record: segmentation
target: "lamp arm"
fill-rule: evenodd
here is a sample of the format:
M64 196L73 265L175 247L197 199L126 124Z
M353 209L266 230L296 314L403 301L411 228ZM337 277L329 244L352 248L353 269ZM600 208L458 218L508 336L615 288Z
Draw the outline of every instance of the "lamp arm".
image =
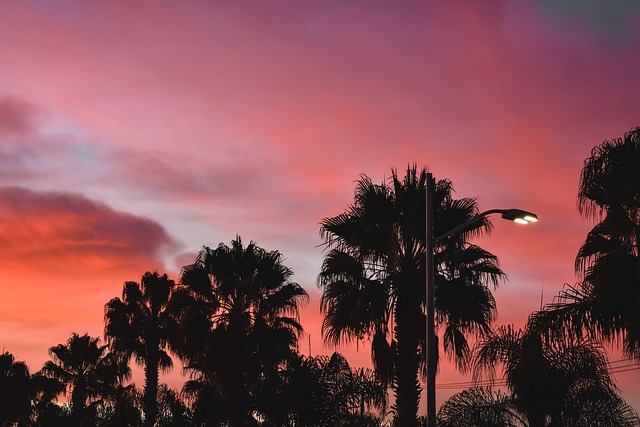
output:
M436 242L439 243L454 234L463 230L467 228L489 215L495 213L502 213L505 211L502 209L492 209L483 212L475 216L463 223L457 226L436 238Z

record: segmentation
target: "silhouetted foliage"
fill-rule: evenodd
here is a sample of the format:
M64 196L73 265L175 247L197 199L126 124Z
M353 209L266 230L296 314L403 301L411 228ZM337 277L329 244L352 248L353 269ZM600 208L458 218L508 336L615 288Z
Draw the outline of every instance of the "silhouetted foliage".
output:
M438 412L438 427L494 427L523 426L527 425L517 411L510 396L499 391L495 391L486 387L475 387L455 394L442 405Z
M283 372L285 379L285 391L280 404L288 409L288 426L302 425L312 427L379 425L385 410L387 394L384 386L376 380L372 371L365 369L352 369L344 357L337 352L330 357L323 356L313 357L305 357L297 355L291 358Z
M176 391L172 390L164 384L159 387L159 394L158 398L159 402L159 408L156 427L181 427L191 425L192 421L191 411Z
M11 426L17 423L20 425L26 425L31 414L31 400L34 392L28 368L24 362L16 361L13 354L6 352L0 355L0 426Z
M358 181L353 202L342 214L321 220L321 235L328 250L318 279L323 291L321 308L325 315L323 326L324 340L332 344L367 338L372 339L372 358L378 378L386 384L392 384L396 397L395 407L399 425L415 427L420 389L418 378L419 371L425 372L424 360L425 322L425 218L426 170L419 171L414 166L407 169L405 177L401 180L394 169L390 181L375 185L365 174ZM497 285L503 274L494 255L469 242L470 238L490 230L490 221L483 219L464 231L450 237L435 246L435 302L437 327L441 330L445 353L454 358L459 368L466 371L471 355L467 340L469 334L487 333L495 316L495 302L487 284ZM437 182L434 198L435 217L434 221L435 235L440 236L478 214L475 199L453 199L451 182L442 180Z
M478 342L475 359L474 379L486 373L492 380L497 366L501 364L511 395L509 400L499 399L513 407L527 419L529 427L560 426L576 426L587 425L610 426L635 426L640 422L637 415L619 396L608 370L608 364L605 353L598 344L584 339L578 340L566 336L562 339L548 340L529 324L525 331L504 327L498 328L495 333Z
M66 344L60 344L49 349L49 353L52 360L45 362L39 374L58 381L60 385L64 385L66 394L71 394L70 405L70 426L81 426L86 415L92 416L90 412L85 413L88 404L96 404L102 399L113 395L115 388L124 380L129 378L131 374L126 362L112 353L108 353L107 345L99 345L99 338L94 338L87 335L80 336L74 332Z
M252 242L246 248L238 236L229 246L221 244L215 249L203 248L194 264L184 267L181 282L191 292L194 308L201 310L209 325L207 331L201 330L203 322L194 316L194 310L182 310L187 316L185 324L197 324L199 335L195 336L187 330L190 340L180 340L184 345L179 355L187 362L186 368L196 377L186 384L183 391L194 399L194 418L206 417L211 426L221 418L227 420L230 427L256 424L256 417L266 416L255 412L258 404L257 391L262 385L278 380L280 367L295 350L302 328L298 320L298 306L307 297L306 292L296 283L291 281L292 271L282 264L283 258L279 251L265 251Z
M112 350L129 358L133 356L138 364L144 366L145 372L144 404L145 426L151 427L155 424L158 408L157 400L158 396L159 370L167 371L172 368L172 361L166 350L173 335L178 330L172 309L171 298L175 283L164 274L145 272L139 283L132 281L124 282L122 298L114 298L105 305L105 336Z
M549 333L571 333L579 337L585 333L596 339L605 339L615 343L622 342L624 355L640 359L640 260L638 243L640 239L640 150L640 128L636 127L620 138L604 142L594 148L584 164L581 176L578 197L580 212L587 218L598 222L589 233L576 258L576 270L583 280L574 286L567 286L548 310L538 314L537 324Z
M126 386L117 385L109 399L103 406L102 412L102 417L105 421L104 425L111 427L123 426L134 427L142 426L142 399L139 391L135 388L135 384L130 384Z
M60 405L49 402L49 403L42 405L36 412L34 417L35 421L34 425L40 427L69 427L72 423L70 407L66 404Z

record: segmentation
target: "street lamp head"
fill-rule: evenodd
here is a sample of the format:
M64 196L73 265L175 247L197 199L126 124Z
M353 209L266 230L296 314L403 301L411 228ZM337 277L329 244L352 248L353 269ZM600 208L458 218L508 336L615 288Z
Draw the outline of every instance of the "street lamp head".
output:
M502 214L502 218L506 219L522 224L526 224L539 221L537 215L533 213L518 209L508 209L500 211Z

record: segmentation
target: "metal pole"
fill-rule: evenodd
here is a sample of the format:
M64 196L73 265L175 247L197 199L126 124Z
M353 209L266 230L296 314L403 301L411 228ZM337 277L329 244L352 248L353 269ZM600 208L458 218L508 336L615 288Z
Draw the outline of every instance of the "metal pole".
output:
M537 222L537 215L529 212L516 209L494 209L483 212L436 238L434 234L434 207L435 181L431 173L427 173L426 192L426 245L425 249L426 255L426 347L427 357L426 402L426 413L427 427L436 427L436 363L437 349L435 335L434 278L435 273L434 254L434 244L442 241L448 237L469 227L476 222L492 213L501 213L503 218L513 220L517 217L531 216ZM531 222L532 218L527 220Z
M436 427L436 360L435 319L434 296L434 273L435 269L434 260L434 205L435 181L431 173L427 173L426 192L426 246L425 250L426 254L426 330L427 370L426 393L426 411L427 427Z

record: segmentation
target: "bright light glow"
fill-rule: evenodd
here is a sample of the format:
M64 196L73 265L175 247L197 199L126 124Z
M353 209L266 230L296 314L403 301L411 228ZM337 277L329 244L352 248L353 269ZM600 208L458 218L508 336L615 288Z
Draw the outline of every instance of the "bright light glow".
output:
M513 221L520 224L529 224L527 223L531 222L524 218L515 218Z
M538 220L538 218L533 216L528 215L524 217L524 221L527 222L537 222Z

